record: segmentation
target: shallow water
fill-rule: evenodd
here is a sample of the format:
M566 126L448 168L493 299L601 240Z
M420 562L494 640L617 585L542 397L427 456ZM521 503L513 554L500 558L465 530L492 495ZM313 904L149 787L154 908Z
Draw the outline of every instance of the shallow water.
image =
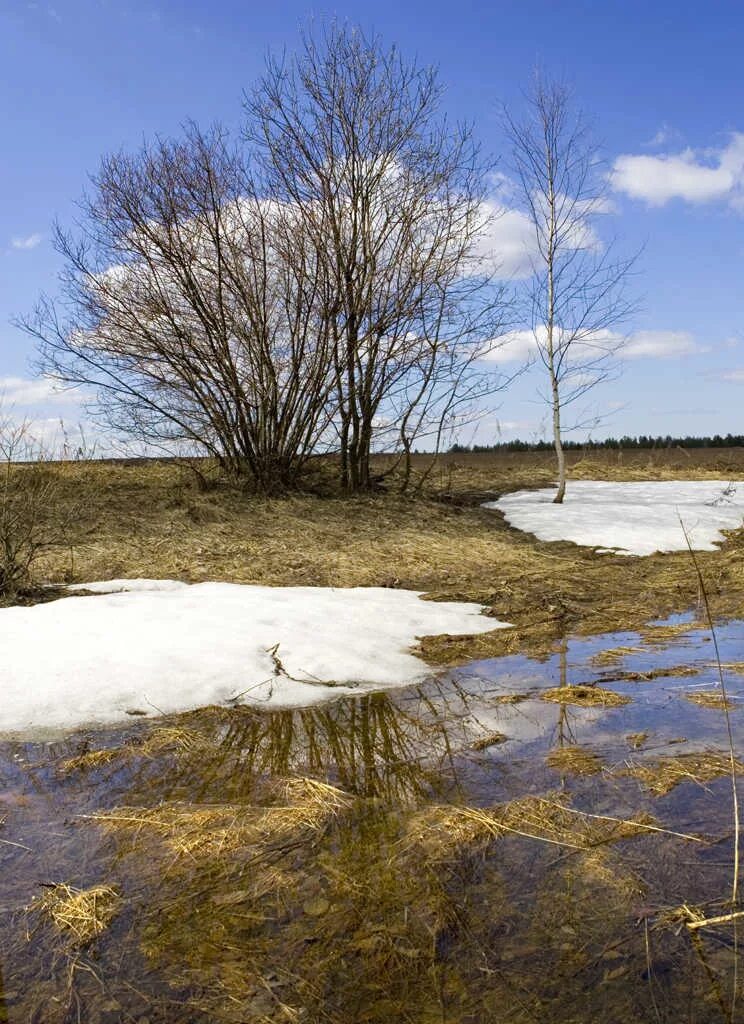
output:
M737 937L731 925L689 932L679 907L699 908L708 917L728 911L733 859L731 783L726 776L698 782L693 768L661 796L633 772L671 758L727 749L726 715L686 700L687 692L716 691L718 676L711 636L688 617L648 631L566 639L542 662L521 656L478 662L421 686L345 700L301 711L210 710L122 728L75 733L57 741L0 743L0 972L0 1022L306 1021L587 1022L744 1020L744 992L731 1010ZM104 883L121 893L117 914L100 936L82 943L28 906L60 881L83 890ZM543 691L570 685L600 686L630 699L623 707L580 706L543 700ZM343 793L312 805L275 782L299 776L328 781ZM725 669L735 744L744 753L744 674ZM716 635L723 664L744 659L744 622L721 623ZM460 808L481 808L512 824L493 832L457 814ZM642 827L650 824L707 841L703 843ZM278 812L280 825L262 833L264 817ZM113 756L95 763L89 753L107 748ZM94 816L108 810L116 817L107 826ZM641 824L624 832L615 817Z

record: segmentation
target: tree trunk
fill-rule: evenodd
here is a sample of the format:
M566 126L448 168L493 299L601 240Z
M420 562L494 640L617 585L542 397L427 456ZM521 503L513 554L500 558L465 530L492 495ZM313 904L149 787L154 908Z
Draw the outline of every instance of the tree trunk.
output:
M566 478L565 457L561 435L560 412L560 398L557 380L553 376L552 389L553 417L553 437L558 469L558 489L553 501L559 504L563 502L566 486Z

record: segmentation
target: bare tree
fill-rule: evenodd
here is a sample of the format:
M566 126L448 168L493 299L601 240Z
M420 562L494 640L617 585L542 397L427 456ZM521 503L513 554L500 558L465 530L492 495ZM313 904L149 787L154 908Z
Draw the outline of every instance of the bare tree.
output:
M375 447L398 439L408 452L414 437L438 435L447 416L466 398L482 400L499 382L492 372L480 372L476 362L486 340L496 338L504 311L504 293L478 260L476 243L483 229L485 170L469 127L450 127L440 113L441 90L434 70L404 62L395 48L385 50L377 38L366 39L357 29L333 24L319 36L307 36L297 59L269 61L263 78L246 100L246 138L252 146L268 194L296 209L323 262L327 310L332 328L337 390L336 416L342 483L346 490L365 490L373 484L369 459Z
M15 420L0 407L0 600L13 600L31 588L33 565L43 551L66 541L66 522L59 512L59 479L48 465L50 457L42 445L33 438L30 424L24 420Z
M131 156L121 153L104 159L83 206L79 233L56 232L56 243L66 265L61 303L44 299L22 326L41 340L43 372L68 384L92 385L98 396L98 413L112 426L152 446L210 453L232 474L251 477L262 491L282 490L296 482L311 453L340 449L342 486L351 491L371 487L370 457L375 448L393 443L408 453L415 438L437 438L451 416L477 404L504 382L478 360L496 343L504 310L504 292L485 267L476 245L485 226L484 169L469 127L449 128L439 113L440 88L432 71L411 65L354 30L332 26L319 42L307 38L300 56L287 65L269 59L266 73L246 103L247 121L243 143L235 146L221 128L205 133L190 125L181 141L157 141Z
M552 430L558 469L558 487L554 502L563 502L567 477L563 447L564 410L609 376L614 364L612 359L622 340L616 329L629 316L633 305L625 298L624 287L635 258L617 259L612 245L603 246L594 229L596 218L608 210L608 184L602 161L581 113L573 113L571 93L563 84L546 81L536 74L523 120L504 112L505 129L512 145L513 164L522 203L534 229L535 251L533 274L526 287L535 347L548 375L549 390L546 398L552 410Z
M82 229L78 237L56 230L56 245L65 260L64 297L60 304L43 298L34 315L21 324L42 342L42 367L47 374L65 382L93 386L98 396L97 411L110 425L151 445L212 454L232 474L252 477L259 489L267 492L292 486L310 455L321 446L335 414L336 377L331 326L323 300L325 267L295 210L258 193L242 154L219 128L205 134L190 125L181 141L148 144L133 156L119 154L105 159L82 206Z

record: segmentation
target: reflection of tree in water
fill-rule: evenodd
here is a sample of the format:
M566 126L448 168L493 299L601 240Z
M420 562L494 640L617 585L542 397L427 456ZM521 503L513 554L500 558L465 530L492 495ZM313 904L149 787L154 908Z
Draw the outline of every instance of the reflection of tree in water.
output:
M188 782L198 800L219 784L247 792L258 777L284 777L299 773L330 779L346 791L364 797L381 797L394 804L419 799L438 791L456 776L456 753L464 746L462 724L448 720L427 692L418 690L407 692L403 703L384 693L369 694L318 707L267 712L241 708L228 712L208 709L182 719L183 727L203 739L190 750L187 737L166 786L176 790Z
M264 712L246 708L207 709L107 734L109 748L80 747L75 740L55 746L57 775L35 757L34 787L50 805L61 796L66 815L114 808L111 826L80 821L68 848L57 856L56 867L74 885L102 882L120 887L127 908L97 943L91 963L129 1009L128 971L141 971L136 984L156 1004L165 984L200 993L198 1006L171 1006L163 1020L281 1019L278 1001L326 1021L407 1019L412 1021L496 1019L506 1007L513 1022L564 1016L589 985L597 989L591 1012L609 1017L619 1007L628 1022L649 1019L645 992L628 999L627 975L602 981L619 963L603 959L605 946L618 942L635 969L646 960L641 936L626 914L640 890L606 846L562 852L519 835L498 836L455 805L469 802L472 740L500 725L515 736L526 709L542 742L571 742L568 707L535 700L523 705L501 705L491 682L473 678L432 683L391 694L373 694L309 709ZM95 1021L99 987L94 975L76 972L75 986L89 1021ZM472 755L483 766L487 799L499 800L504 762ZM534 786L534 766L513 774L523 793ZM336 792L306 788L304 777L331 781ZM53 964L58 937L44 932L47 954ZM565 646L558 659L564 686L567 682L568 658ZM136 1011L158 1021L157 1013L138 1002ZM50 975L42 997L55 991ZM35 866L33 883L46 876Z

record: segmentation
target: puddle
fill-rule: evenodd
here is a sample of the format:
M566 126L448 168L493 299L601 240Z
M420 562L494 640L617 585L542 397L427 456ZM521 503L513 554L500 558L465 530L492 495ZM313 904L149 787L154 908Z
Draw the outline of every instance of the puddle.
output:
M542 662L519 656L473 663L435 682L298 710L211 709L115 729L79 732L53 742L0 742L0 922L0 1023L27 1024L285 1021L324 1022L618 1022L743 1020L744 994L730 1014L736 938L732 926L688 931L683 905L710 917L727 913L733 856L730 778L704 775L713 753L728 751L725 713L686 699L688 693L716 692L718 677L709 634L684 617L648 631L565 640ZM547 690L598 687L629 698L617 708L542 699ZM735 741L744 756L744 673L725 672ZM717 629L722 662L741 666L744 622L728 622ZM672 784L661 794L647 781L672 764ZM81 896L98 885L112 892L89 905Z

